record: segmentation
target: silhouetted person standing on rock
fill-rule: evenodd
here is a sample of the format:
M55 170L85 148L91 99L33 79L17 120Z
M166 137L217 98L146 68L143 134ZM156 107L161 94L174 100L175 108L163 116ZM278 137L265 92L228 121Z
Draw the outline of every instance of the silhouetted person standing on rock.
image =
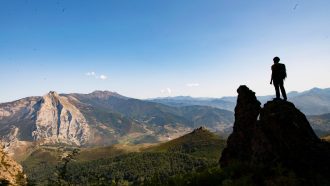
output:
M271 68L272 70L271 80L270 84L272 84L273 83L275 88L276 94L276 99L280 99L280 93L279 89L281 89L282 97L283 95L284 100L287 100L286 92L284 88L284 79L285 79L287 75L286 74L286 69L284 64L280 63L279 64L280 58L278 57L274 57L273 59L274 63Z

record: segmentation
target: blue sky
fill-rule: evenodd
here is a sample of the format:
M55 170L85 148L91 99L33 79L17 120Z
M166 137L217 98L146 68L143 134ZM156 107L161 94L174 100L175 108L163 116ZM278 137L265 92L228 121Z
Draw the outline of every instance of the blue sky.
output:
M288 78L285 85L288 91L300 91L316 87L330 87L330 10L330 0L280 0L276 1L238 0L231 1L225 0L114 0L0 0L0 81L1 87L0 102L10 101L23 97L35 95L42 95L53 89L61 93L87 93L97 90L106 90L115 91L126 96L141 98L184 95L199 97L218 97L236 95L236 90L239 85L246 84L259 95L273 94L274 89L270 84L270 68L273 56L279 56L287 66Z

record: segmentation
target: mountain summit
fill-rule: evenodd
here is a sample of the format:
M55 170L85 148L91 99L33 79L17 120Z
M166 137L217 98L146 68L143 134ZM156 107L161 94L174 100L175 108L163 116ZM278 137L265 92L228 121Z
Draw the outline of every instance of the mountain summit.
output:
M103 91L97 90L89 94L86 95L89 96L91 98L107 99L109 99L111 97L115 97L125 99L123 98L128 98L126 97L121 95L116 92L107 91Z
M228 139L227 146L222 153L220 160L220 164L222 168L229 167L237 163L255 167L262 167L263 174L268 174L266 179L274 179L272 171L277 168L282 170L282 174L286 171L296 176L299 184L316 185L325 185L330 183L330 144L322 141L316 136L304 114L297 109L292 103L281 100L275 100L267 102L262 109L260 103L255 97L255 93L245 86L240 86L237 91L238 93L237 104L235 110L235 120L233 132ZM257 185L262 183L256 181Z
M37 105L39 108L36 114L36 129L32 133L33 138L38 141L41 140L45 140L51 142L64 142L70 144L80 145L86 143L88 140L89 127L85 118L82 114L77 107L76 107L65 97L60 96L55 91L50 91L48 94L44 95Z

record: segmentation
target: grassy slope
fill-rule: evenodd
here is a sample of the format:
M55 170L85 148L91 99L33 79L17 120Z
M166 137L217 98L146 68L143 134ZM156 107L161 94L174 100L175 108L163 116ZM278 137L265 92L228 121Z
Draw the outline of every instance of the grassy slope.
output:
M149 144L127 145L119 144L111 146L105 147L81 148L78 156L76 157L77 161L87 161L117 156L123 154L134 152L139 152L143 151L150 152L175 152L189 154L194 156L214 159L218 159L225 145L225 141L221 138L213 133L205 129L197 129L190 133L173 140L157 145ZM70 148L66 148L43 146L39 146L23 163L28 163L33 165L44 161L51 164L56 163L56 159L64 152L73 150Z
M201 129L197 129L190 133L173 140L158 145L153 147L147 148L146 151L157 152L176 152L188 154L199 157L210 159L214 159L219 160L221 153L224 148L226 143L224 139L222 139L218 136L203 128L199 128Z
M139 152L141 147L142 148L148 145L139 145L135 146L123 145L112 145L114 146L103 147L85 148L81 148L79 153L76 157L76 161L81 162L94 160L104 158L108 158L128 153L133 152ZM57 163L61 156L70 152L74 149L72 148L55 147L43 146L38 147L33 153L23 161L23 164L29 166L37 166L43 163L43 162L47 162L47 164L53 165L57 164Z

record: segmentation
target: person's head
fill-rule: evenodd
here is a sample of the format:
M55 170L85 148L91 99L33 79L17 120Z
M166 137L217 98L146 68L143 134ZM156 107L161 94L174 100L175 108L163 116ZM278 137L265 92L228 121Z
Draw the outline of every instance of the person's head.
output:
M276 57L273 58L274 63L279 63L280 59L280 58L276 56Z

